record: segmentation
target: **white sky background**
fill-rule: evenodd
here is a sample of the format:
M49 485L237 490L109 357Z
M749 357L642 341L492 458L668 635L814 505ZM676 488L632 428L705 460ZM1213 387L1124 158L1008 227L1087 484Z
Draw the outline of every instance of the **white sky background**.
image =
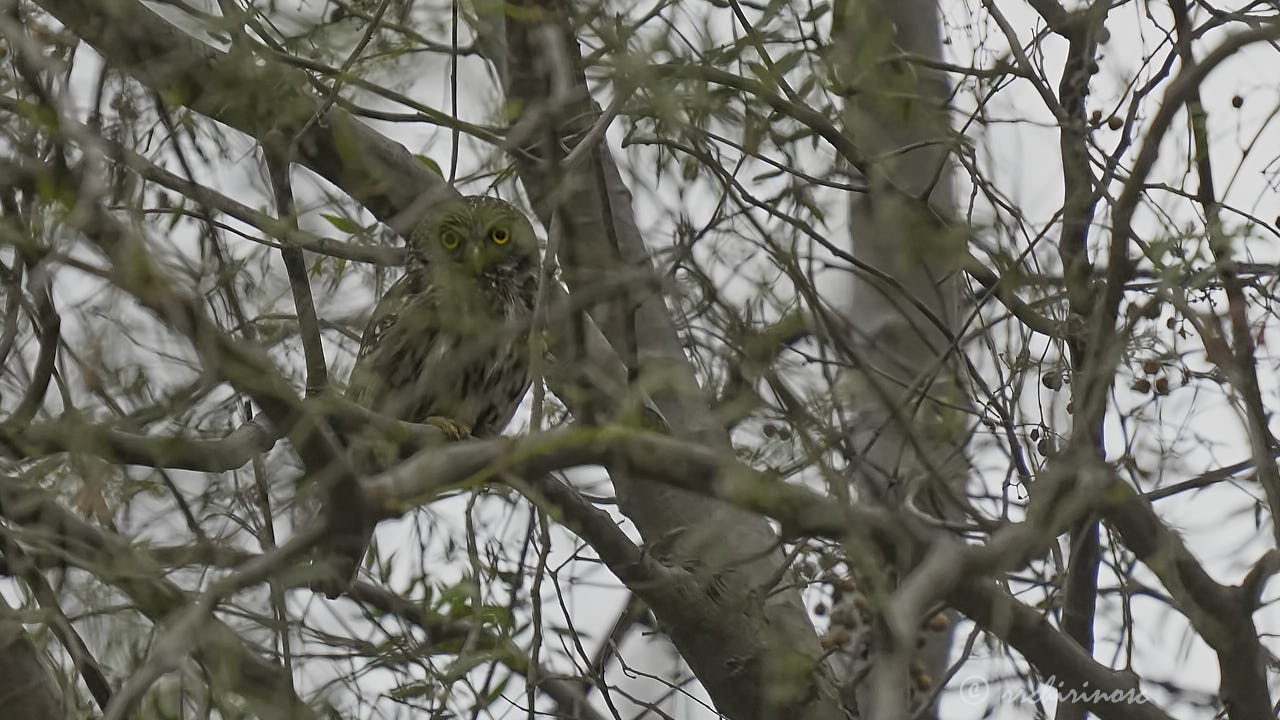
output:
M1280 76L1280 60L1273 49L1257 45L1215 71L1201 90L1209 116L1217 186L1228 202L1265 220L1280 215L1274 180L1280 135L1268 121L1280 102L1274 77ZM1128 446L1151 482L1174 482L1248 456L1239 415L1212 386L1180 390L1158 401L1126 391L1123 375L1117 386L1119 409L1133 411L1129 422L1108 427L1108 449L1113 460ZM1020 209L1033 234L1041 229L1061 201L1057 130L1037 95L1025 81L1019 81L993 99L987 115L1010 122L974 127L970 133L986 176ZM1271 543L1253 525L1254 483L1225 484L1159 501L1156 509L1182 535L1216 579L1234 584ZM1217 661L1198 639L1188 640L1185 622L1163 604L1140 596L1134 600L1138 653L1132 662L1140 675L1211 693L1217 688ZM189 358L183 342L139 329L151 325L116 296L62 278L56 289L59 308L101 304L102 318L120 317L133 337L150 338L155 345L132 348L101 318L65 312L63 330L71 347L80 347L79 339L101 335L103 351L121 362L156 361L155 346ZM609 137L636 195L637 218L650 237L667 242L679 210L700 226L715 203L715 191L704 184L688 189L676 173L651 186L652 150L640 148L619 153L620 131L616 126ZM1148 8L1161 28L1172 27L1166 7L1133 3L1113 13L1088 107L1101 109L1105 119L1121 96L1117 88L1135 72L1144 51L1164 54L1163 35L1142 12ZM269 209L253 149L236 133L223 133L232 146L225 159L199 166L199 179L248 204ZM946 4L949 59L962 65L974 62L974 44L981 42L980 62L987 65L1007 47L1004 37L989 23L975 2ZM577 626L598 639L620 607L624 597L606 572L577 564L584 583L569 600ZM448 74L438 56L414 53L386 70L391 87L434 107L448 110ZM443 538L463 536L462 500L447 500L424 511L436 526L427 563L432 578L444 585L466 573L465 553L443 561ZM459 65L461 117L479 123L493 123L500 93L480 60L472 57ZM374 298L364 270L348 272L337 289L315 288L323 317L338 318L368 311ZM123 524L161 542L185 536L185 528L166 500L135 499ZM268 269L260 291L282 313L292 313L292 302L278 255L233 238L225 244L234 253ZM369 122L382 132L435 159L449 173L449 132L424 125ZM1168 135L1156 178L1193 191L1197 181L1184 173L1185 121L1178 121ZM1023 394L1024 410L1061 434L1067 433L1066 394L1037 388ZM1114 593L1099 602L1098 659L1118 665L1120 604ZM975 677L993 682L1010 674L1003 649L980 647L953 686ZM496 502L483 506L476 526L494 524L497 540L523 537L524 512L509 514ZM416 529L427 523L410 518L380 526L378 537L384 548L417 548ZM327 332L326 353L334 379L345 380L356 344ZM1040 26L1025 3L1002 0L999 5L1026 44ZM657 674L670 673L673 661L662 650L642 654L633 640L623 657ZM294 173L301 208L333 212L305 170ZM989 491L999 493L1007 460L995 452L975 456ZM82 48L73 85L87 106L98 70ZM1246 247L1249 261L1276 261L1276 236L1255 231ZM942 707L947 718L980 718L986 708L949 692ZM1158 194L1161 209L1182 225L1197 226L1192 204ZM1264 345L1258 362L1265 396L1274 405L1276 360ZM743 278L763 270L746 262L735 277L726 275L723 291L735 296L755 291ZM463 143L459 174L464 177L485 165L474 144ZM1149 240L1169 231L1152 212L1138 214L1138 231ZM729 15L696 2L677 12L691 31L701 10L719 12L712 22L727 23ZM557 533L550 566L565 561L578 546L567 533ZM344 621L356 618L353 605L312 600L308 612L338 612ZM1174 348L1196 370L1208 369L1193 337ZM829 148L819 144L803 168L819 176L830 166ZM388 673L374 673L359 680L362 696L394 684ZM314 212L300 218L306 228L334 238L341 235ZM168 236L176 251L194 249L193 224ZM1270 607L1256 614L1260 632L1280 631L1280 616ZM708 715L685 699L664 708L680 719ZM314 5L285 4L281 14L299 13L301 28L315 18ZM179 486L195 495L207 477L175 472ZM300 376L301 355L295 342L277 356ZM1059 68L1063 44L1049 39L1045 67ZM554 591L543 585L547 623L558 623ZM998 717L1030 717L1031 706L1007 704ZM1059 351L1035 336L1029 350L1055 358ZM419 561L400 554L399 578L419 569ZM1120 134L1103 128L1094 137L1108 151ZM827 230L837 234L844 208L832 205ZM642 681L628 681L615 667L610 679L637 693ZM988 234L986 240L1020 251L1026 243ZM1106 239L1107 211L1100 207L1095 238ZM1261 126L1263 136L1241 166L1240 155ZM281 484L291 476L278 454L272 466ZM166 371L176 385L191 378L170 362ZM1217 31L1196 46L1200 56L1222 38ZM974 219L980 226L991 217L991 209L979 204ZM599 473L574 473L575 483L599 482ZM1053 231L1039 257L1055 256ZM958 107L972 107L973 94L959 92ZM392 108L388 103L360 95L363 105ZM1178 715L1193 715L1196 708L1166 705ZM522 702L523 693L514 682L506 695ZM447 41L448 34L419 27L426 35ZM1157 688L1143 688L1164 705L1166 697ZM964 176L957 174L962 202L968 194ZM1101 583L1114 587L1114 577L1104 567ZM485 192L487 183L474 183L465 192ZM1245 99L1238 111L1229 102L1236 93ZM359 36L354 29L341 41L350 46ZM1139 122L1154 113L1154 101L1139 115ZM549 634L544 659L548 657L557 640ZM235 480L249 487L252 478L241 472ZM287 532L289 518L278 519L278 532ZM318 684L324 680L319 670L307 677ZM1229 230L1241 222L1226 213ZM1057 273L1056 259L1041 270ZM990 364L980 349L974 359Z

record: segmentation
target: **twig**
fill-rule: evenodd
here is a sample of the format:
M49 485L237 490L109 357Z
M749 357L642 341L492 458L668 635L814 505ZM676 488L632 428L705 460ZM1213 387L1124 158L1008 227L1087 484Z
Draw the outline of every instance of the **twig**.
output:
M281 247L280 252L290 281L304 354L307 373L305 395L311 397L323 392L328 384L327 367L324 355L319 323L314 303L303 250L292 247ZM290 176L290 170L293 148L287 144L282 133L272 130L262 138L262 145L279 217L292 229L298 229Z

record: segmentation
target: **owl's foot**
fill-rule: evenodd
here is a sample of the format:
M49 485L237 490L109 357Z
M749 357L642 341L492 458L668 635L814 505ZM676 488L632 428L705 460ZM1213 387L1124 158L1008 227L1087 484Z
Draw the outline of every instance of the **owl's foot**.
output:
M456 441L471 437L471 430L467 425L463 424L444 416L430 416L424 422L438 428L445 433L451 441Z

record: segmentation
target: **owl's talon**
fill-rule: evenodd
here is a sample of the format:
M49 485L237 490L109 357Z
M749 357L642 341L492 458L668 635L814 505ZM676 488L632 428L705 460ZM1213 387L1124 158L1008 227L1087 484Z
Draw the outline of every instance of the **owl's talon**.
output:
M439 416L429 416L425 422L441 430L453 441L461 440L471 436L471 429L466 425L458 422L447 417Z

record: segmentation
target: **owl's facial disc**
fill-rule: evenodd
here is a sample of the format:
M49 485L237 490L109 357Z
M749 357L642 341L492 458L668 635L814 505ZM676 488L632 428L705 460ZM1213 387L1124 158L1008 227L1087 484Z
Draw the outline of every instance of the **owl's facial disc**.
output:
M461 277L479 278L537 266L536 240L526 217L516 208L498 199L479 197L467 197L439 208L421 233L416 236L418 257L428 266L434 266L434 272Z
M479 275L492 266L499 264L511 254L505 246L509 244L512 238L511 231L504 226L498 225L485 230L473 229L465 235L455 230L445 229L440 233L440 246L450 261L463 265L470 274Z

